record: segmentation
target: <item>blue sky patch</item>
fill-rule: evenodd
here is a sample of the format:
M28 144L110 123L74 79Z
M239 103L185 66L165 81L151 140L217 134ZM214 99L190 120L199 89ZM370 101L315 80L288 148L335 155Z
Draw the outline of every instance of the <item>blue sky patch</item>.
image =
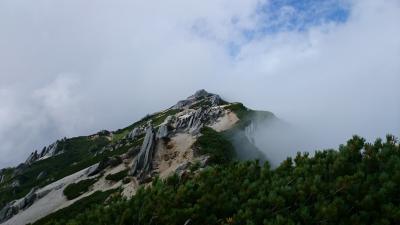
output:
M343 0L271 0L260 7L258 13L262 19L260 22L260 29L266 33L273 33L283 31L304 31L313 26L315 26L330 22L338 23L342 23L346 22L349 16L350 9L349 4Z
M242 34L247 43L257 38L282 32L305 32L310 28L327 23L333 23L340 24L344 23L348 20L350 13L350 3L346 0L271 0L260 6L256 13L259 20L256 29L242 30ZM240 44L230 42L227 47L230 55L234 58L240 51L242 43Z

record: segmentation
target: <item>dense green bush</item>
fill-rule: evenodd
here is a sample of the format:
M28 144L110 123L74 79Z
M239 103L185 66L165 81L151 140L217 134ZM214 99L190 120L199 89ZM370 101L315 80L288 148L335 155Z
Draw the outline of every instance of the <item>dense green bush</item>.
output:
M273 171L267 162L262 167L255 161L235 162L209 167L198 174L192 174L184 179L174 175L165 181L156 179L151 187L139 189L131 200L122 199L111 203L106 207L100 205L92 207L85 212L75 216L67 222L59 220L57 224L81 225L86 224L96 225L109 224L127 225L138 224L162 224L166 225L185 224L188 220L190 225L217 224L350 224L398 224L400 217L400 150L395 138L389 135L384 143L379 139L373 144L365 143L364 139L355 136L344 145L340 146L339 151L330 150L318 151L312 157L307 153L299 154L294 158L289 158Z
M94 184L97 180L97 178L92 178L94 179L88 179L82 180L77 183L73 183L69 185L65 188L63 192L65 196L66 196L68 200L71 200L77 197L78 197L89 190L89 187Z
M234 149L231 143L220 133L211 128L207 127L203 127L200 131L202 135L198 138L194 145L197 150L198 154L202 155L206 154L210 155L212 162L217 163L227 163L233 158L234 154Z
M123 170L114 174L109 174L104 178L107 180L114 181L116 182L121 180L125 177L127 176L128 170Z

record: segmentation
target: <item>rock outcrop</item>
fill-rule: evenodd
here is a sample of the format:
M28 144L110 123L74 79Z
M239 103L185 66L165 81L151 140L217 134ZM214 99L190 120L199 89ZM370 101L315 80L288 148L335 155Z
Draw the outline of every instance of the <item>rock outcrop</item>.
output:
M189 112L177 118L176 125L175 124L176 130L187 131L191 132L189 133L197 134L204 125L207 125L212 123L216 121L219 117L223 116L224 112L224 110L220 108L213 108L209 107L211 108L200 108L196 110L192 111L189 111Z
M187 99L179 101L178 103L171 107L174 109L186 109L191 107L202 102L203 103L209 103L211 107L212 106L216 106L220 104L221 104L222 101L219 95L209 93L203 89L197 91L194 95L188 97Z
M43 148L40 154L39 158L46 158L62 153L62 146L60 149L60 143L64 140L57 140L57 141L48 146Z
M154 154L154 152L156 144L156 135L153 126L149 123L147 128L145 137L139 153L137 157L136 157L134 161L131 169L129 173L130 175L137 176L138 180L141 181L145 180L150 174L152 167L152 162Z
M36 149L34 152L32 152L25 162L25 164L29 164L28 165L36 161L40 158L40 156L37 151Z
M35 189L33 189L23 198L9 203L1 210L0 211L0 223L1 223L9 219L15 215L21 210L23 210L27 208L33 204L37 198L37 194L35 193Z
M29 155L25 162L26 165L29 165L39 160L54 156L62 153L63 152L63 148L64 147L60 146L66 139L65 137L64 139L58 140L50 145L46 147L45 146L39 154L37 150L36 150Z
M157 134L157 138L167 138L169 136L171 123L173 122L173 118L172 116L168 116L163 123L159 126Z

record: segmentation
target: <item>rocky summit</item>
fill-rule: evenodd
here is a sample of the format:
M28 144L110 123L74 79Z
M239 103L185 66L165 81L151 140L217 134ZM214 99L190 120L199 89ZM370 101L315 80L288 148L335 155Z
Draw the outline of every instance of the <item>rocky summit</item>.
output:
M212 149L203 148L199 142L199 137L204 136L204 132L209 129L217 133L224 133L228 139L238 135L247 139L249 154L260 156L262 155L253 144L249 132L253 126L252 120L260 115L264 115L263 119L277 119L269 112L259 112L248 109L239 103L230 103L223 100L219 95L210 93L205 90L199 90L190 96L167 109L148 115L142 119L124 128L114 131L103 131L87 136L60 139L39 151L33 151L27 159L17 167L3 169L0 173L0 223L14 225L31 223L39 224L50 215L101 193L115 193L126 198L132 198L138 189L149 184L156 179L165 179L176 174L180 176L197 171L219 161L238 154L217 152Z

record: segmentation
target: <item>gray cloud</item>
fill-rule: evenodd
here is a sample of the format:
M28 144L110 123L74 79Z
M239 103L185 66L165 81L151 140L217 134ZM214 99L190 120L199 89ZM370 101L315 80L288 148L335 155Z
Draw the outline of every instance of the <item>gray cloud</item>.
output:
M327 22L303 31L284 31L272 34L256 34L254 39L246 39L243 30L256 30L263 21L257 12L260 1L171 1L167 2L141 1L57 1L43 0L32 2L13 0L4 0L0 4L0 167L13 165L21 161L33 150L48 144L58 138L92 133L102 129L117 129L129 124L147 113L162 109L189 95L196 89L203 88L219 93L228 100L241 101L252 108L270 110L283 119L310 133L310 145L295 144L282 150L288 153L308 149L334 147L356 132L370 139L390 133L400 135L400 111L398 86L400 79L400 31L397 23L400 19L400 5L396 0L378 1L352 1L350 18L344 23ZM231 55L231 43L238 47L237 54Z

